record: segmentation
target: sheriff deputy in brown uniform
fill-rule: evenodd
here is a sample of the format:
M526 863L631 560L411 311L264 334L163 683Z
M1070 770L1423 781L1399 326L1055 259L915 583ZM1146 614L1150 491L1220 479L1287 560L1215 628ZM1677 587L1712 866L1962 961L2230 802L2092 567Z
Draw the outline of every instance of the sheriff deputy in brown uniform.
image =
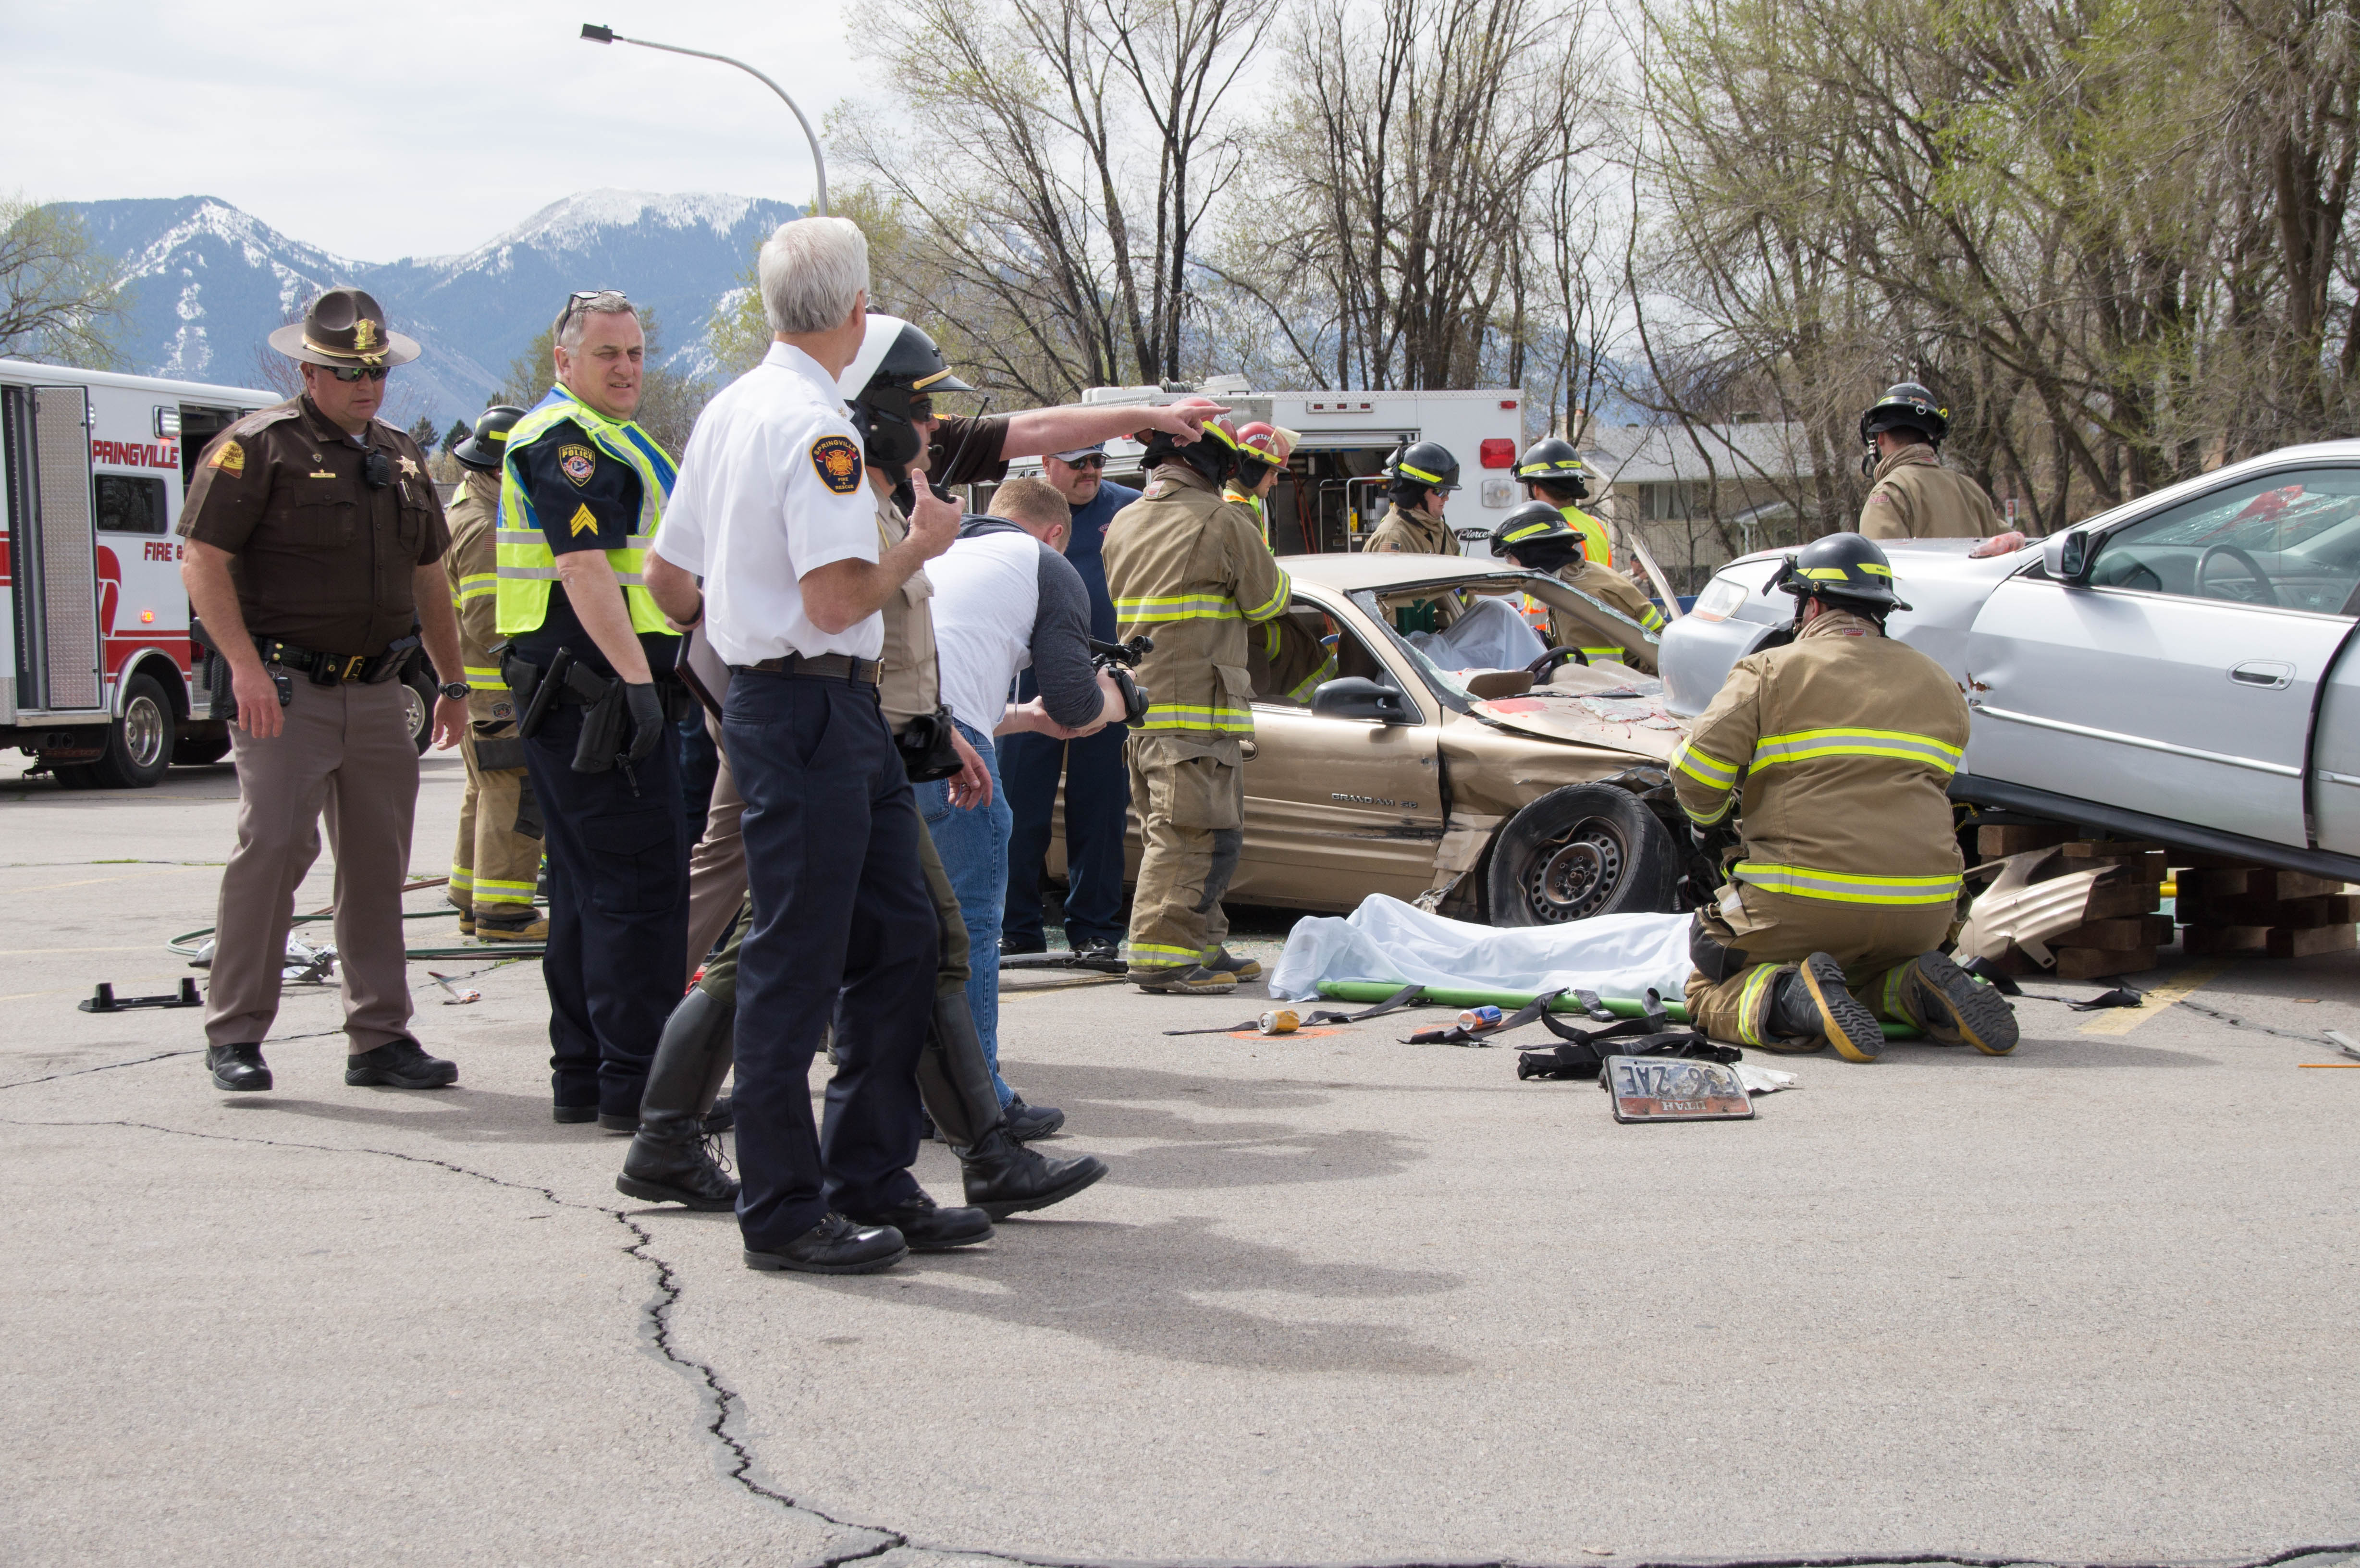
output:
M1776 582L1797 599L1794 641L1741 660L1672 758L1676 795L1711 857L1727 848L1727 824L1735 811L1743 849L1715 902L1695 917L1687 1004L1692 1020L1713 1038L1779 1051L1831 1046L1848 1061L1874 1062L1884 1048L1879 1018L1913 1024L1936 1040L2004 1055L2017 1043L2016 1021L2005 997L1968 975L1939 950L1950 933L1962 866L1946 790L1969 735L1969 713L1957 686L1934 660L1884 634L1885 615L1902 608L1885 553L1856 533L1817 539L1786 563Z
M336 861L335 936L348 1040L346 1083L427 1089L455 1083L455 1064L428 1055L412 1037L401 902L420 771L399 671L419 641L445 677L463 668L457 630L440 560L449 539L422 451L404 432L375 418L389 369L418 357L416 343L388 331L377 302L360 289L333 289L312 300L302 321L272 332L269 345L300 364L304 393L232 424L202 454L178 530L188 541L181 576L193 611L231 671L236 714L231 738L239 787L238 836L222 877L205 1020L211 1081L221 1090L269 1090L274 1081L259 1047L274 1021L295 891L318 855L323 810ZM432 715L436 744L455 745L467 724L466 684L445 683Z
M1874 482L1859 519L1859 533L1871 539L1950 538L1983 539L1994 541L1972 552L1979 556L2004 553L2026 543L2024 535L2010 529L1989 495L1967 475L1941 466L1939 449L1948 431L1947 411L1935 405L1932 392L1916 383L1894 385L1860 419L1860 431L1865 447L1862 467Z
M548 921L535 912L534 898L542 851L542 826L515 728L516 705L491 648L502 640L497 629L495 534L497 527L501 468L508 433L526 410L504 404L486 410L451 454L462 470L460 486L447 515L452 539L443 561L459 625L471 722L461 748L468 773L446 896L461 912L461 933L485 941L541 942L548 936Z
M1666 622L1662 613L1628 576L1585 556L1586 539L1568 521L1560 508L1545 500L1533 500L1514 508L1494 530L1489 542L1493 555L1531 570L1546 572L1636 622L1651 637L1660 633ZM1651 675L1657 672L1654 644L1590 647L1582 640L1595 635L1590 626L1554 606L1549 613L1549 644L1553 648L1579 648L1588 658L1612 659Z
M1121 639L1146 634L1154 645L1134 673L1152 699L1148 713L1126 741L1133 805L1140 819L1142 850L1125 953L1128 978L1150 993L1222 994L1261 973L1260 964L1226 953L1227 919L1219 902L1242 852L1242 741L1252 735L1247 630L1284 614L1292 584L1263 543L1254 514L1221 496L1238 460L1235 438L1224 425L1211 420L1196 442L1183 444L1161 431L1148 439L1143 462L1153 476L1141 499L1119 513L1108 528L1104 560Z

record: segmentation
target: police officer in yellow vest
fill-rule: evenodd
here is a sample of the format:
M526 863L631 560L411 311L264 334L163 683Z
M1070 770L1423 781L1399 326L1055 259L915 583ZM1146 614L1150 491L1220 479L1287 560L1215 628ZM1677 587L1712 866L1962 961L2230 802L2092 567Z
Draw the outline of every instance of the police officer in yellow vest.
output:
M686 942L688 844L668 713L686 711L672 663L678 640L643 584L644 561L675 479L674 461L629 418L639 405L645 341L630 300L616 290L576 292L554 323L555 387L510 430L504 463L497 571L497 628L508 639L503 668L521 712L527 767L541 810L551 867L550 929L543 967L551 1003L554 1119L635 1131L650 1059L680 991L679 954Z
M1142 851L1125 953L1129 979L1149 992L1219 995L1261 974L1259 964L1226 953L1227 920L1220 901L1242 848L1243 740L1253 734L1247 632L1286 611L1291 583L1262 541L1253 513L1222 498L1238 460L1235 436L1218 421L1207 421L1199 441L1184 445L1161 430L1148 437L1144 459L1151 479L1141 499L1119 513L1107 530L1104 562L1122 639L1145 633L1154 645L1135 673L1152 705L1126 742L1134 807L1141 824Z
M1534 571L1546 572L1634 621L1646 634L1661 634L1666 617L1628 576L1584 557L1582 539L1558 509L1545 501L1529 501L1512 511L1493 531L1490 542L1493 555ZM1591 628L1565 612L1550 607L1548 641L1551 648L1579 648L1589 659L1612 659L1651 675L1657 671L1653 642L1592 646L1597 640Z
M1513 474L1524 485L1528 499L1545 502L1562 516L1568 527L1579 536L1585 558L1599 566L1613 568L1611 546L1603 526L1576 505L1589 495L1588 472L1570 441L1552 436L1533 443L1520 458Z
M448 900L461 911L461 933L484 941L542 942L549 929L534 908L543 835L538 808L525 768L523 744L515 735L516 705L490 648L502 640L496 628L496 547L502 462L508 432L526 410L504 404L486 409L451 454L462 472L458 492L446 512L453 541L443 559L459 624L471 723L461 742L467 779L447 889Z
M1848 1061L1874 1062L1884 1049L1879 1019L1915 1025L1937 1040L2002 1055L2016 1046L2018 1027L2005 997L1971 977L1939 950L1950 938L1962 869L1947 789L1969 735L1969 713L1957 685L1932 659L1885 635L1885 615L1900 608L1889 561L1874 542L1849 532L1816 540L1788 561L1775 582L1797 599L1794 641L1740 660L1672 759L1676 796L1710 855L1729 848L1728 822L1736 818L1741 853L1713 903L1695 916L1686 1005L1698 1026L1717 1039L1778 1051L1832 1048Z

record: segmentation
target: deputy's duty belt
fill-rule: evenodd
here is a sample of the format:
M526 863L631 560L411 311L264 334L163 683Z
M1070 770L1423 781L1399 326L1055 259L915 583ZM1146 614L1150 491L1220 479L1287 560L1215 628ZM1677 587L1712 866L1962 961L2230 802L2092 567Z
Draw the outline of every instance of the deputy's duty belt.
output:
M393 678L420 640L414 637L399 640L377 655L337 655L303 648L259 636L253 639L262 661L309 674L315 684L333 686L349 682L377 683Z
M840 653L815 657L790 655L761 660L748 666L734 667L766 672L845 680L856 684L876 686L881 682L882 665L880 661L860 659Z

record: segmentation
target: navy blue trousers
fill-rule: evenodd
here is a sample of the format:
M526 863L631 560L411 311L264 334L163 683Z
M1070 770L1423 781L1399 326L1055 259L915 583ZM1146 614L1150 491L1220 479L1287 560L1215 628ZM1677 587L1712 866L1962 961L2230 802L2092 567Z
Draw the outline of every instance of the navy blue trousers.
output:
M1115 724L1087 739L1067 743L1031 732L1000 737L1000 764L1013 818L1003 933L1038 942L1044 936L1040 893L1060 774L1065 774L1065 819L1068 882L1065 909L1068 942L1124 940L1127 928L1122 916L1125 832L1131 788L1123 752L1127 725Z
M537 734L524 744L526 766L541 811L551 875L550 931L542 966L551 1007L552 1096L559 1106L597 1106L602 1114L637 1116L649 1066L664 1022L680 999L679 967L663 960L686 945L688 835L683 817L676 748L661 744L627 776L621 768L590 775L571 768L585 710L571 703L552 706Z
M921 868L915 798L872 689L832 679L738 670L725 702L724 742L746 808L741 826L754 915L739 959L736 1023L736 1145L741 1188L737 1212L747 1247L776 1251L831 1212L870 1213L895 1206L919 1192L908 1168L917 1157L923 1112L914 1073L936 994L937 919ZM823 1126L814 1126L808 1069L831 1016L840 1019Z

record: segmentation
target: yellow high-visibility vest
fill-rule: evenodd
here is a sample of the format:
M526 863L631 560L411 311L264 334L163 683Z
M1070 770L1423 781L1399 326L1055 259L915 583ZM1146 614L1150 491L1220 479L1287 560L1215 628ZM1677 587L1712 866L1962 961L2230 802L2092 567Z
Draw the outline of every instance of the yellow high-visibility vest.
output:
M1611 548L1605 529L1597 520L1576 506L1568 505L1558 507L1569 526L1581 535L1585 556L1593 562L1610 567L1613 564Z
M604 551L622 589L635 632L673 635L644 583L645 555L655 540L662 510L676 476L676 464L656 441L634 422L608 420L559 384L510 430L502 465L499 517L495 537L497 629L507 637L537 630L546 619L551 583L558 578L556 561L537 511L520 479L518 454L560 423L573 421L602 452L632 467L642 482L641 524L622 548Z

